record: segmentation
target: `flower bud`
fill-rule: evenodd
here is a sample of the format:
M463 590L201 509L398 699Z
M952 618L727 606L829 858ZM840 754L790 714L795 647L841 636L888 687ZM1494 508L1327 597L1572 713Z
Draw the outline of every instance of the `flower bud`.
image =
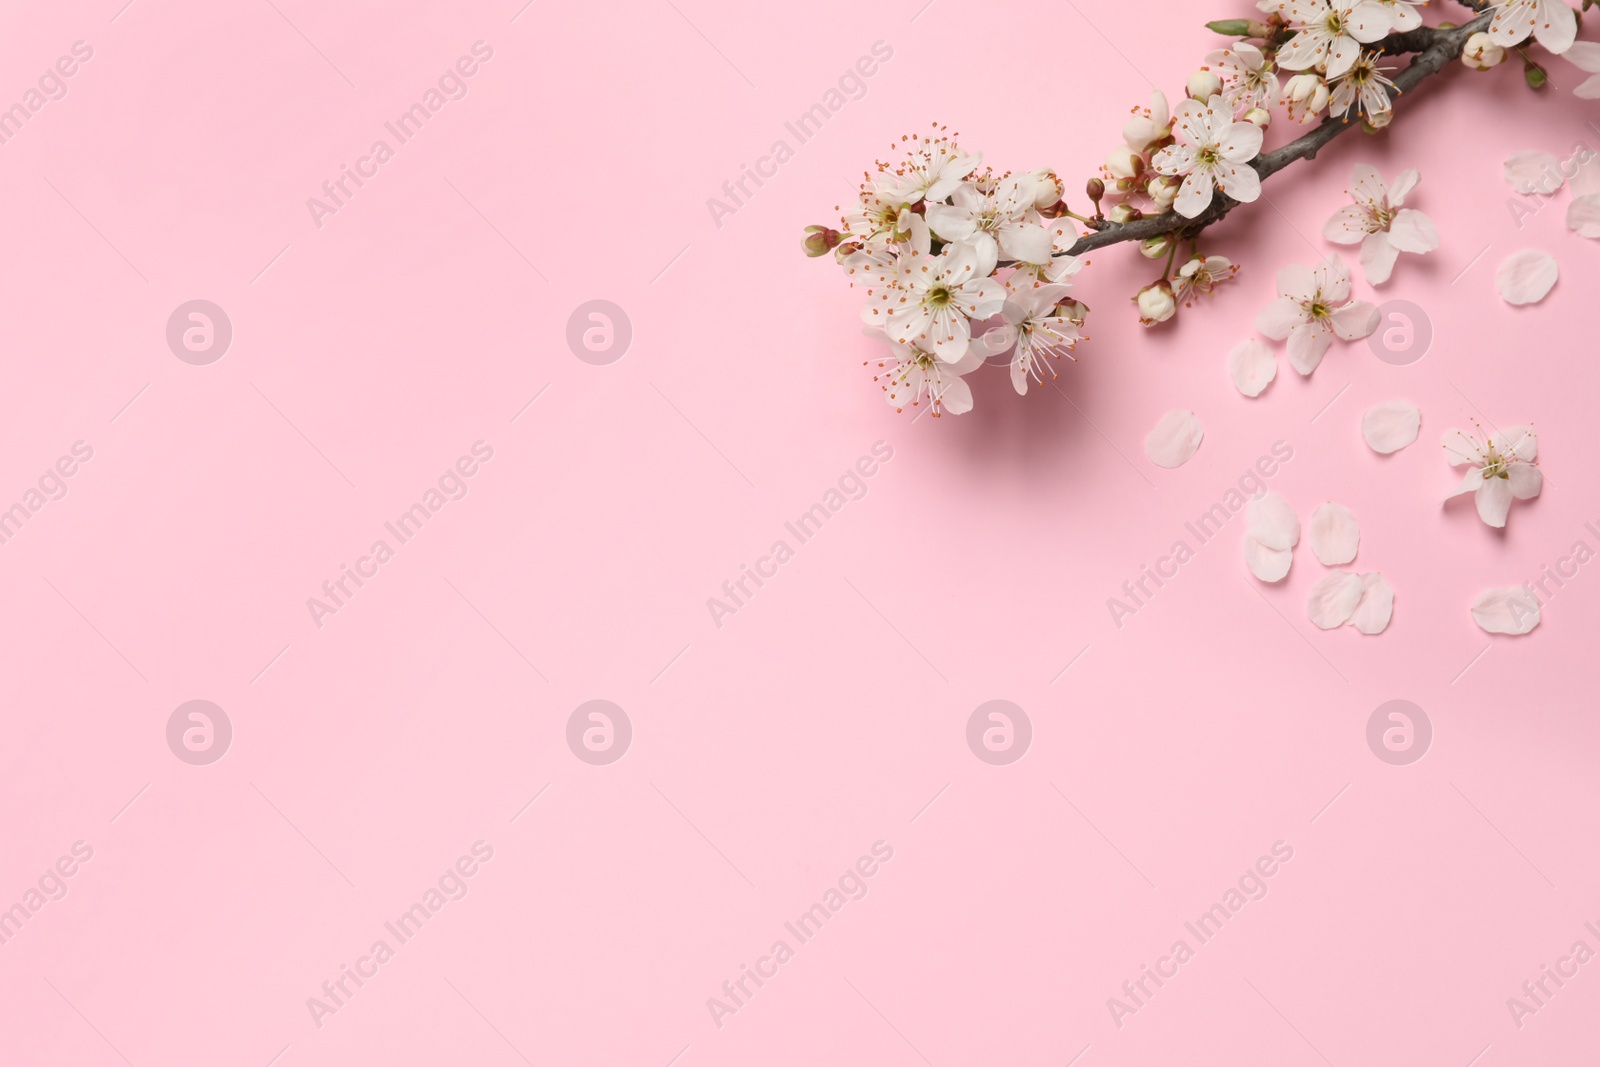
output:
M1107 215L1112 222L1123 223L1142 217L1142 213L1127 202L1122 202L1115 205Z
M1170 284L1164 280L1140 289L1135 301L1139 309L1141 324L1148 327L1172 318L1176 310L1177 306Z
M842 236L839 232L825 226L813 225L806 227L802 247L806 256L812 258L823 256L839 244Z
M1148 187L1148 194L1153 203L1158 210L1164 211L1171 207L1182 184L1182 179L1175 176L1163 175L1152 180Z
M1100 179L1096 178L1092 178L1087 181L1085 189L1088 199L1098 207L1099 203L1104 196L1106 191L1104 182Z
M1270 125L1271 114L1268 110L1258 107L1252 107L1244 113L1243 120L1257 126L1258 128L1265 129Z
M1544 87L1548 80L1547 75L1543 68L1529 61L1525 66L1524 74L1526 82L1530 88L1537 89Z
M1106 156L1106 167L1112 176L1121 179L1133 178L1139 175L1144 168L1144 159L1127 145L1120 145Z
M1220 35L1244 37L1249 36L1250 24L1249 20L1241 19L1232 19L1228 20L1219 20L1206 23L1207 28Z
M1222 86L1220 78L1213 72L1208 69L1203 68L1191 74L1187 82L1186 90L1189 97L1203 102L1220 93Z
M1173 245L1171 234L1159 234L1142 240L1139 247L1140 253L1147 258L1156 259L1166 256Z
M1468 38L1461 57L1462 63L1471 68L1481 71L1489 70L1503 61L1505 57L1504 48L1493 42L1486 33L1476 32Z
M1054 174L1047 168L1039 168L1029 173L1028 177L1035 182L1034 207L1041 210L1051 207L1061 200L1064 190Z

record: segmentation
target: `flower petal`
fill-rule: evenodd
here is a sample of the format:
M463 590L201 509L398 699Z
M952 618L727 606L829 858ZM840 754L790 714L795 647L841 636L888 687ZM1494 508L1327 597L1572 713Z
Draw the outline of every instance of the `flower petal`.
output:
M1288 297L1279 297L1268 304L1257 316L1256 327L1264 335L1271 339L1282 340L1289 336L1292 330L1306 321L1305 313L1301 304Z
M1333 330L1342 340L1357 340L1371 335L1376 329L1380 320L1378 309L1368 301L1353 301L1332 311L1330 318Z
M1290 363L1300 375L1310 375L1318 366L1331 345L1333 332L1323 323L1308 323L1295 326L1288 336L1287 353Z
M1355 559L1360 539L1360 531L1354 514L1343 505L1326 501L1313 512L1309 524L1309 539L1313 553L1326 566L1343 565Z
M1468 464L1478 465L1482 463L1484 458L1484 446L1475 436L1459 429L1451 429L1444 434L1442 440L1448 462L1453 466Z
M1348 623L1364 634L1377 634L1384 631L1392 618L1394 595L1392 588L1381 573L1371 572L1361 575L1362 589L1361 598Z
M1537 497L1542 489L1542 473L1538 467L1525 463L1512 463L1507 470L1509 485L1513 496L1519 500Z
M1485 524L1495 528L1503 528L1506 523L1513 496L1508 478L1487 477L1475 493L1475 502L1479 516Z
M1325 303L1332 305L1345 303L1350 293L1350 273L1342 257L1333 254L1319 263L1312 272L1318 289Z
M1390 238L1390 234L1386 232L1379 232L1368 235L1363 242L1358 258L1367 282L1374 286L1381 285L1389 280L1400 250Z
M1277 365L1272 353L1260 341L1249 339L1238 344L1229 352L1228 361L1229 373L1237 389L1246 396L1257 397L1275 377Z
M1371 165L1357 162L1352 168L1350 193L1357 205L1379 210L1388 206L1387 192L1385 184L1379 171Z
M1424 254L1439 248L1439 234L1432 220L1421 212L1414 209L1401 209L1391 222L1389 232L1390 240L1400 251L1417 254Z
M1308 303L1316 296L1317 278L1312 269L1301 264L1291 264L1280 269L1276 276L1276 287L1280 295L1300 303Z
M1357 205L1348 205L1341 208L1325 223L1322 231L1325 239L1334 243L1346 245L1361 242L1373 229L1376 224L1370 212L1364 207Z
M1574 44L1577 30L1577 19L1572 9L1559 0L1544 0L1539 6L1539 15L1536 19L1533 33L1537 42L1553 54L1562 55Z
M1254 158L1259 154L1263 141L1263 132L1261 128L1249 122L1233 122L1224 127L1218 146L1222 158L1232 163L1242 164Z
M1195 454L1204 436L1204 431L1193 412L1176 409L1164 415L1146 437L1145 446L1146 455L1156 465L1170 469L1182 466Z
M1292 562L1292 551L1288 549L1272 549L1262 544L1253 537L1246 535L1244 542L1245 556L1248 568L1255 577L1264 582L1276 582L1282 580L1289 572Z
M1491 435L1490 441L1496 451L1511 459L1529 463L1537 459L1538 449L1538 441L1537 436L1531 425L1513 425Z
M1503 175L1514 191L1524 194L1540 193L1546 195L1553 194L1561 188L1563 180L1559 161L1550 153L1526 150L1513 153L1503 164Z
M1219 165L1216 180L1222 191L1232 198L1242 203L1251 203L1258 199L1261 193L1260 177L1253 167L1246 164L1224 163Z
M1307 608L1308 617L1315 625L1324 630L1336 628L1350 620L1361 600L1364 584L1360 575L1345 571L1335 571L1325 576L1314 586L1308 599Z
M1391 208L1398 208L1402 206L1406 198L1419 182L1420 178L1419 171L1415 168L1409 168L1400 172L1390 185L1387 196L1388 204Z
M1591 194L1573 197L1566 214L1566 223L1569 228L1585 238L1593 238L1600 237L1600 195Z
M1540 605L1531 592L1524 587L1505 587L1486 590L1475 599L1471 607L1471 612L1477 625L1486 632L1493 634L1523 635L1529 632L1540 624Z
M1556 262L1549 254L1533 249L1526 249L1514 253L1503 261L1496 273L1496 285L1499 293L1509 304L1522 305L1540 302L1555 284L1559 274Z
M1413 443L1417 438L1420 426L1420 411L1413 405L1404 401L1390 401L1373 406L1363 413L1361 420L1362 435L1370 448L1381 454L1390 454Z
M1186 218L1196 218L1209 207L1213 198L1213 177L1210 171L1195 170L1188 173L1181 185L1173 205L1178 213Z
M1299 542L1301 529L1298 517L1282 495L1274 491L1269 491L1252 499L1247 506L1247 520L1249 536L1258 541L1265 547L1277 550L1290 549Z

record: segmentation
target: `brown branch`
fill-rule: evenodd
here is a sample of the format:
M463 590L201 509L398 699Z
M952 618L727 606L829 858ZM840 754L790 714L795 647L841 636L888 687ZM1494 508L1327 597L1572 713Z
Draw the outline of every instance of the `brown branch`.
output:
M1377 46L1386 54L1416 53L1407 67L1395 78L1391 99L1411 90L1460 55L1469 36L1485 28L1493 14L1485 10L1463 26L1447 29L1424 27L1389 35ZM1190 237L1221 220L1240 203L1218 192L1210 207L1194 218L1186 218L1171 209L1159 215L1141 218L1122 223L1101 221L1091 223L1095 230L1079 238L1067 252L1077 256L1109 245L1181 231ZM1263 180L1297 160L1313 158L1331 140L1358 124L1329 116L1322 124L1293 141L1258 157L1251 165ZM1464 0L1473 10L1483 10L1486 0Z

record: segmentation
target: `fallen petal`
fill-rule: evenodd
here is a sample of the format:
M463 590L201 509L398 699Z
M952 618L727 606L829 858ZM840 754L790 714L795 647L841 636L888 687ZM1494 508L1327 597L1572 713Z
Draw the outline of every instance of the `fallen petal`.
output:
M1163 416L1146 438L1145 449L1148 458L1157 465L1169 469L1182 466L1195 454L1204 436L1204 431L1197 418L1192 412L1176 409Z
M1489 633L1517 635L1526 634L1538 626L1541 620L1539 604L1532 594L1524 587L1506 587L1487 590L1478 596L1471 606L1472 616L1480 628Z
M1228 366L1233 382L1241 393L1250 397L1257 397L1275 377L1277 368L1275 358L1265 345L1254 339L1249 339L1235 346L1229 353Z
M1586 239L1600 237L1600 195L1590 194L1575 197L1569 205L1566 217L1567 227Z
M1420 410L1406 401L1389 401L1374 406L1363 413L1361 420L1361 430L1366 443L1377 453L1390 454L1416 441L1420 427Z
M1350 619L1350 624L1356 627L1363 634L1375 634L1383 632L1391 620L1394 596L1392 588L1381 573L1372 572L1361 575L1362 591L1360 600Z
M1538 193L1549 195L1559 190L1563 183L1559 161L1552 154L1536 151L1519 151L1509 156L1503 167L1504 177L1516 192L1525 194Z
M1289 572L1292 561L1292 549L1273 549L1264 545L1255 538L1247 534L1244 540L1245 556L1247 565L1254 576L1263 582L1276 582L1282 580Z
M1497 291L1509 304L1522 305L1539 302L1546 296L1558 278L1558 268L1554 258L1540 250L1526 249L1512 254L1503 261L1496 274Z
M1313 552L1324 565L1331 566L1346 564L1355 559L1360 539L1360 530L1354 515L1348 508L1340 504L1329 502L1319 505L1312 515L1309 526L1309 539Z
M1364 586L1360 575L1345 571L1337 571L1324 576L1313 588L1307 603L1308 618L1321 629L1331 629L1342 625L1350 620L1361 599Z
M1269 491L1250 501L1247 510L1248 535L1266 548L1281 550L1292 548L1300 539L1300 520L1282 495L1274 491Z

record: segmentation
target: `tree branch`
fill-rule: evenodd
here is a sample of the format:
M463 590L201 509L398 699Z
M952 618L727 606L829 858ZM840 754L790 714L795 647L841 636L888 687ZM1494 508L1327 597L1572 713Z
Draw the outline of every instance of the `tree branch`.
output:
M1483 12L1466 24L1450 29L1423 27L1389 35L1378 46L1386 54L1416 53L1410 63L1395 79L1391 99L1409 91L1460 55L1469 36L1487 27L1493 13L1484 9L1488 0L1463 0L1467 7ZM1102 247L1179 231L1192 236L1221 220L1240 203L1218 192L1210 207L1195 218L1184 218L1174 210L1122 223L1103 221L1091 223L1095 230L1079 238L1067 252L1077 256ZM1291 142L1256 158L1251 165L1263 180L1297 160L1313 158L1322 147L1354 125L1347 120L1330 116L1314 129Z

